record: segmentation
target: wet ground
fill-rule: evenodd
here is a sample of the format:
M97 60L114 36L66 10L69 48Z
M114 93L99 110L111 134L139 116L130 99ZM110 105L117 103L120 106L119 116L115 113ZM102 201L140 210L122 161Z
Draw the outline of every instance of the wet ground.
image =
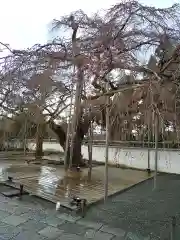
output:
M88 211L84 219L74 213L60 207L59 213L55 211L55 205L47 201L29 195L24 197L20 200L17 198L10 199L4 197L0 194L0 240L10 239L14 240L27 239L43 240L54 239L68 240L72 239L79 240L85 239L102 240L157 240L159 239L166 240L170 239L172 215L176 217L176 235L175 240L180 239L180 209L179 205L180 195L180 175L160 174L157 178L157 189L153 191L153 180L148 180L124 192L118 194L108 199L106 203L102 202L92 206ZM28 165L23 161L18 159L6 161L0 157L1 174L0 175L2 181L5 178L8 171L16 178L22 181L26 181L29 185L36 186L36 192L40 189L42 194L49 192L53 196L52 189L57 188L55 184L60 173L60 166L53 168L50 166L37 166L32 164ZM113 187L123 182L127 186L139 178L139 171L126 170L116 169L116 174L114 170L109 174L115 183ZM97 167L98 171L94 171L95 175L103 176L104 171L100 171L101 167ZM46 188L45 182L50 180L48 179L52 179L51 187ZM9 189L0 184L0 193ZM145 177L141 171L141 180ZM117 184L115 178L118 177ZM34 184L34 179L38 179Z
M127 239L153 239L170 240L171 227L172 217L175 216L176 218L176 238L173 239L177 240L180 239L180 175L166 174L162 174L157 177L157 189L153 191L153 180L149 180L125 192L114 197L109 199L105 204L98 204L93 208L90 209L85 219L91 221L97 221L109 226L109 228L120 228L127 232L132 232L134 237Z
M120 229L118 232L113 234L108 232L111 229L104 229L103 231L99 230L104 226L100 223L86 221L80 217L76 215L63 212L59 211L59 212L56 211L53 204L31 196L23 196L22 200L16 199L12 199L6 198L0 195L0 240L55 240L59 239L64 240L86 240L90 239L95 240L110 240L118 238L124 234L124 231ZM0 192L7 190L7 187L0 185Z
M170 240L171 226L171 217L176 215L176 229L175 227L176 236L174 240L180 240L180 210L179 206L180 192L180 176L176 175L161 175L157 177L158 183L158 189L152 191L153 181L149 180L125 192L118 194L107 201L107 202L92 206L87 213L86 217L82 218L74 213L61 208L58 212L55 209L54 204L32 196L24 196L20 201L17 197L12 199L6 198L0 195L0 240L10 239L15 240L54 240L58 239L63 240L124 240ZM0 192L8 190L6 186L0 185Z
M89 182L88 175L88 169L83 169L79 172L71 172L65 173L63 166L43 165L27 164L23 159L23 157L18 155L17 156L13 156L14 160L4 160L2 152L0 158L0 180L4 181L8 179L8 176L13 177L13 181L17 184L24 184L24 189L33 195L39 196L56 203L59 201L63 206L70 207L69 203L73 196L87 199L88 205L104 198L104 167L102 166L93 167L92 172L92 177ZM127 188L133 185L143 181L147 179L148 177L147 173L142 171L123 169L113 167L109 167L109 175L108 194L111 195Z

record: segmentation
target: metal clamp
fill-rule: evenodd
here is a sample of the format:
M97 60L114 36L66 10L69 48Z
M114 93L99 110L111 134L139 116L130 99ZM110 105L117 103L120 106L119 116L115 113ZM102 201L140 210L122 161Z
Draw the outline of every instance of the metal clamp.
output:
M84 217L86 212L87 206L87 201L86 199L82 199L78 197L73 197L72 201L69 203L72 205L73 207L73 205L77 207L77 210L78 214L80 212L82 216L83 217Z

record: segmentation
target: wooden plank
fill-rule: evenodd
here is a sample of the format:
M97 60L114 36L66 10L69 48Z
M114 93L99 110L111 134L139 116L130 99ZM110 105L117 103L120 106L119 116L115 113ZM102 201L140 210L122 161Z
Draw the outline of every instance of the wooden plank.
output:
M6 197L13 197L20 196L20 190L18 189L12 189L12 190L4 192L0 192ZM28 194L25 190L24 192L23 190L22 195L27 195Z

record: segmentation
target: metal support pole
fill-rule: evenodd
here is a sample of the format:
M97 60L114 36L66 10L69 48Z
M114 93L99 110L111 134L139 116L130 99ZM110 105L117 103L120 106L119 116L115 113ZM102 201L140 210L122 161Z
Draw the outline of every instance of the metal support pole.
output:
M106 145L105 160L105 182L104 180L105 184L104 199L105 202L107 200L108 194L108 163L109 147L109 97L107 97L107 101L106 105L107 103L106 110ZM108 90L108 83L107 85L107 92Z
M68 124L66 136L66 143L65 147L64 162L64 167L66 171L68 167L68 156L69 146L69 142L70 128L70 115L68 119Z
M151 172L150 165L150 150L148 146L148 167L147 170L149 176ZM148 143L148 145L149 145L149 144Z
M73 99L73 83L72 86L72 91L71 95L72 93L71 97L70 108L68 119L68 123L66 137L65 153L64 158L64 167L66 171L68 168L68 156L69 158L68 153L70 148L69 144L70 140L69 142L70 138L70 134L71 118L72 111Z
M92 170L92 148L93 134L93 127L92 120L90 124L89 135L88 147L89 159L89 165L88 176L88 180L91 180ZM91 109L90 110L91 112Z
M27 143L26 135L27 131L27 117L25 114L25 118L24 129L24 143L23 143L24 157L26 155ZM27 114L27 113L26 112L26 114Z
M154 116L155 123L154 121L155 127L155 167L154 182L154 189L156 189L157 185L157 180L158 164L158 143L159 127L159 117L157 111L155 111L155 118Z
M175 240L175 236L176 238L175 234L176 220L175 216L173 216L171 222L171 238L169 239L174 240Z
M148 165L147 170L149 177L151 173L150 164L150 139L151 141L150 135L151 131L150 133L150 120L151 120L149 117L148 128Z

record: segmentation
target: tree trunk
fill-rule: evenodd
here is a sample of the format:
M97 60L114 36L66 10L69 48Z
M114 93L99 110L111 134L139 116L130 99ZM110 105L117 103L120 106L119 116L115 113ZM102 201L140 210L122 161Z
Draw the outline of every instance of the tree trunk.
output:
M81 148L84 137L84 133L82 127L82 126L79 122L78 124L76 134L74 135L73 142L73 147L72 149L70 143L68 147L67 158L67 164L69 167L70 163L70 159L72 164L71 166L73 167L77 167L82 165L83 163L82 161ZM59 138L60 140L60 135ZM65 143L64 141L64 143L63 146ZM72 159L69 158L71 157Z
M85 135L88 131L89 125L89 120L88 118L83 120L83 123L80 119L78 122L76 130L76 134L74 135L74 139L72 153L72 167L75 167L80 166L83 164L81 152L81 148L83 140ZM57 125L53 122L50 122L50 126L53 131L57 134L59 141L60 144L65 151L66 139L66 133L61 125ZM71 163L70 162L70 154L71 148L70 143L68 147L67 158L67 164Z
M74 139L73 149L72 156L72 167L77 167L82 165L83 164L82 161L81 148L83 139L81 139L81 138L77 133ZM69 156L68 160L68 164L69 164L70 156L70 145L69 147L69 151L68 156Z
M36 138L36 146L35 157L38 158L43 156L43 144L44 136L45 128L45 124L39 124L37 125Z

